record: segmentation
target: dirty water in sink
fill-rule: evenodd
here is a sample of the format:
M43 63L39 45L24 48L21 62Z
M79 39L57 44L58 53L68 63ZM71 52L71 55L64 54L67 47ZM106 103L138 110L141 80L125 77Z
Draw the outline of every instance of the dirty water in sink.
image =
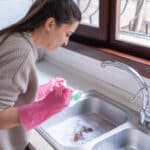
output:
M59 124L55 126L48 129L47 131L55 140L61 144L66 145L77 145L84 144L99 136L115 127L115 124L112 124L112 121L107 120L106 118L98 114L94 113L88 113L90 114L85 114L78 116L73 117L65 120Z

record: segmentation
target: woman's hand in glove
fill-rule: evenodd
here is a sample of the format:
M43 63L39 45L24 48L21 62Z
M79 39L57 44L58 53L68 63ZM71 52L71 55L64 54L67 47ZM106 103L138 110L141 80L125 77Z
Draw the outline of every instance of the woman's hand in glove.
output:
M72 90L68 88L61 82L54 82L54 84L49 84L51 85L50 87L52 88L46 88L44 95L40 100L40 101L33 102L33 103L18 107L17 110L21 124L25 127L26 130L29 130L35 127L40 124L44 121L48 119L50 117L61 111L67 106L68 106L72 95Z
M52 79L47 83L39 86L37 93L37 100L41 100L45 98L49 93L50 92L53 90L54 86L59 85L64 85L65 86L66 85L66 81L62 78L57 78L59 77Z

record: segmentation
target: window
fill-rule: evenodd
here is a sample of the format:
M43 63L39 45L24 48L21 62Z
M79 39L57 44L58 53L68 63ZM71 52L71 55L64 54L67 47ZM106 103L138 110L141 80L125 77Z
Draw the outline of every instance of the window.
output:
M119 29L116 36L116 39L129 42L130 43L134 43L134 44L143 46L148 47L150 48L150 0L122 0L119 2L119 6L120 10L118 10L119 20L120 20L118 24L119 24Z
M76 33L77 33L77 35L96 40L105 40L107 35L107 27L106 29L107 23L107 14L108 12L106 8L105 10L105 6L107 9L107 1L109 0L102 0L104 1L96 0L74 0L80 8L80 9L82 13L82 20L81 24ZM104 21L103 18L106 18Z
M82 13L82 24L85 24L90 26L99 27L99 7L100 1L96 0L87 0L83 1L79 0L76 0L77 5L79 6Z
M123 49L123 51L135 56L141 57L146 59L150 59L150 0L117 0L115 1L116 3L111 5L114 7L116 12L114 12L112 11L114 15L111 19L115 20L115 23L112 28L112 37L111 37L113 45L118 46L120 46L120 49Z
M76 33L72 38L72 40L89 45L97 47L97 46L102 47L114 49L121 52L148 60L150 59L150 0L74 0L80 8L82 13L82 21Z

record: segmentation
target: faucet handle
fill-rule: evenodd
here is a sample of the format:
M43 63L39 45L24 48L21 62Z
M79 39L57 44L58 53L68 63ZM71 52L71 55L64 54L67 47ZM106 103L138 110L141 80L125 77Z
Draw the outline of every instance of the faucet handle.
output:
M145 114L144 110L141 110L140 113L139 122L142 126L144 124L145 120Z
M150 122L150 106L148 106L145 111L145 120L148 122Z
M140 124L145 126L149 125L150 127L149 123L150 125L150 107L147 107L145 111L143 108L140 112L140 116L139 121Z
M143 125L148 129L150 130L150 107L147 107L145 111L145 114L143 119L144 119Z
M147 88L147 89L150 88L150 86L144 86L140 88L132 98L131 101L134 102L135 102L136 97L137 97L140 92Z

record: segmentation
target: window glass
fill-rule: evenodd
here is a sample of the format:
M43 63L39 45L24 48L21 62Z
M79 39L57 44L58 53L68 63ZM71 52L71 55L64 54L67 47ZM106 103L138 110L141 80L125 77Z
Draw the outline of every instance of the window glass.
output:
M81 24L89 25L90 26L99 27L99 0L73 0L76 2L80 9L82 13L82 20Z
M116 39L119 40L124 41L138 45L141 45L146 47L150 47L150 0L118 0L117 9L117 19L116 32Z

